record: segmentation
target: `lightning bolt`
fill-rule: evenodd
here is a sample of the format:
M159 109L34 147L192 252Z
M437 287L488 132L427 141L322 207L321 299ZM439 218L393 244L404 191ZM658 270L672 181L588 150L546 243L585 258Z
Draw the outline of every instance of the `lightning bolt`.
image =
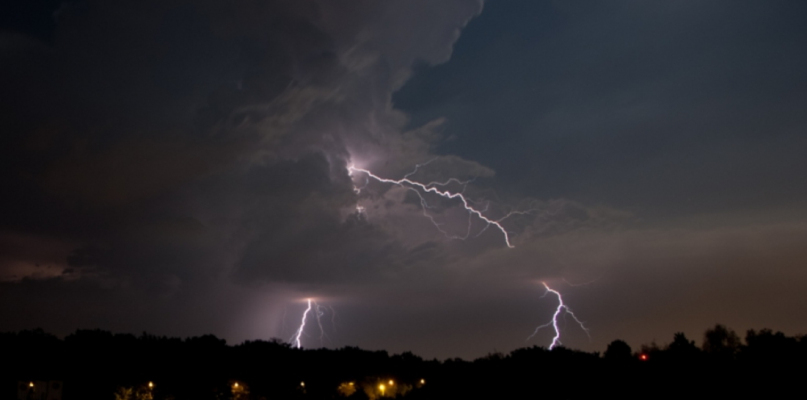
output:
M449 238L463 240L469 237L471 229L471 218L475 216L486 224L477 236L481 235L485 230L492 226L499 230L503 235L507 247L514 248L510 240L509 232L503 226L501 222L514 215L526 214L532 211L512 211L500 219L491 219L483 214L488 208L481 209L475 208L470 200L461 192L453 192L442 188L453 183L465 187L472 181L462 181L455 178L451 178L442 182L433 181L428 183L422 183L409 178L418 172L419 168L429 164L432 160L423 164L417 164L412 172L397 180L380 177L368 170L350 165L348 171L351 177L356 173L362 173L366 175L365 184L361 187L354 187L354 191L359 194L363 188L367 186L370 178L382 183L387 183L399 186L412 191L418 195L425 217L429 218L438 230ZM449 199L458 199L469 214L468 232L463 236L451 235L442 229L440 224L426 211L431 208L420 191L437 195ZM360 214L365 210L362 206L357 206L357 210Z
M590 338L589 330L585 326L576 316L563 301L562 295L557 291L549 287L545 282L541 282L546 290L545 296L549 293L554 294L557 298L559 303L552 317L551 321L545 324L538 326L532 334L526 339L528 341L537 334L540 329L551 326L554 328L555 334L549 347L550 351L559 344L562 344L560 340L560 330L558 324L558 317L563 313L570 315Z
M312 310L312 300L307 298L307 307L303 314L301 324L290 341L293 343L293 347L301 348L301 337L305 327L308 313Z
M321 305L316 301L310 298L306 299L307 307L303 313L300 325L289 341L294 348L302 348L301 338L305 330L307 319L312 310L318 327L320 332L320 342L324 347L324 339L329 337L328 336L325 331L322 321L322 317L326 315L326 310L331 310L332 316L332 320L335 320L335 312L333 311L333 307L326 305Z

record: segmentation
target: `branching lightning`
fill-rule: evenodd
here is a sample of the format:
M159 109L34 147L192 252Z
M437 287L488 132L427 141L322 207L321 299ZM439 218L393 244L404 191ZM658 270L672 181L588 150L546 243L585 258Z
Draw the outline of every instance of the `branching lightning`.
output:
M474 218L480 220L484 225L475 236L477 237L492 227L500 231L508 248L514 248L509 233L501 223L514 215L530 214L536 210L512 211L497 220L485 215L488 211L488 204L480 208L464 194L466 186L473 181L463 181L456 178L451 178L445 181L432 181L424 184L412 178L422 167L428 165L432 161L422 164L417 164L413 170L405 175L400 179L391 179L380 177L369 170L352 165L348 166L349 176L354 177L358 174L364 174L364 184L353 188L358 195L368 185L371 179L381 183L385 183L395 185L413 192L418 196L423 213L441 233L450 238L463 240L470 237ZM433 194L447 199L458 200L468 214L468 226L465 235L453 235L442 228L441 223L428 211L435 209L426 202L425 194ZM547 292L543 295L551 293L558 299L558 305L554 312L550 321L537 327L527 340L531 339L542 329L551 326L554 330L554 336L549 346L550 350L561 344L561 332L558 319L562 315L571 317L590 338L589 330L564 302L561 293L549 287L545 282L541 282ZM463 187L461 191L453 191L447 187L450 185ZM365 208L358 204L355 209L360 213L365 212Z
M332 315L332 320L335 321L335 312L333 311L333 307L326 305L321 305L316 301L310 298L306 299L307 307L303 313L299 327L295 332L289 341L292 345L292 347L298 348L302 348L301 340L304 333L309 313L313 312L316 322L320 332L320 339L321 345L324 345L324 339L328 337L325 331L322 321L322 317L326 314L326 310L330 310Z
M458 184L464 188L472 181L462 181L453 177L443 182L434 181L427 183L423 183L410 179L412 175L418 172L419 168L427 165L432 161L422 164L417 164L412 172L397 180L379 177L368 170L350 165L348 171L351 177L356 173L362 173L366 175L365 185L361 187L354 187L357 194L369 183L369 177L381 183L393 184L412 191L418 195L423 211L424 216L428 218L440 232L450 238L464 240L470 236L472 218L476 217L486 225L476 236L480 235L488 228L493 226L503 234L507 247L514 248L511 242L509 233L501 223L506 219L514 215L528 214L531 211L511 211L503 217L498 219L492 219L483 214L487 211L487 206L483 208L474 207L469 199L461 192L453 192L443 188L451 184ZM451 235L442 228L440 223L427 211L431 208L422 193L431 193L449 199L458 199L464 208L468 212L469 218L467 231L464 236ZM357 206L357 211L361 213L365 209L361 206Z
M568 306L563 301L562 295L557 291L549 287L545 282L541 282L546 290L545 296L549 293L554 294L557 298L559 303L551 319L551 321L545 324L538 326L532 334L526 339L528 340L535 336L540 329L551 326L554 328L555 334L549 347L550 350L557 346L558 344L562 344L560 340L560 329L558 325L558 317L563 313L572 317L574 320L590 338L589 331L585 326L582 321L580 321Z

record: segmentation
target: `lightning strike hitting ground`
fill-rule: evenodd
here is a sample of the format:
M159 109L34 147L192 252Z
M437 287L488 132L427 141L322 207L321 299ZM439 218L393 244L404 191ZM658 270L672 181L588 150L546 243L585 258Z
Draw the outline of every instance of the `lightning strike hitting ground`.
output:
M420 183L409 178L417 172L420 167L427 165L431 162L416 165L414 170L398 180L382 178L365 169L359 168L352 165L348 166L349 177L356 173L364 173L368 178L365 187L370 178L380 182L393 184L413 191L419 196L424 216L430 219L438 230L450 238L463 240L469 237L471 228L471 218L475 216L485 223L485 227L476 235L478 236L492 225L503 234L507 247L514 248L511 243L508 231L502 226L501 222L514 215L523 215L531 211L513 211L501 218L495 220L488 217L483 214L488 208L478 209L471 205L471 201L460 192L454 192L438 189L453 183L464 187L471 181L461 181L455 178L451 178L443 182ZM469 214L468 232L463 236L451 235L442 229L440 225L427 211L430 207L421 193L418 189L426 193L432 193L448 199L458 199ZM359 194L364 187L355 187L354 191ZM364 211L364 207L356 206L359 213Z
M306 321L307 316L310 311L312 307L312 299L307 299L307 303L308 305L306 309L303 314L301 324L295 333L291 341L293 343L293 347L301 348L301 337L305 327Z
M306 299L307 307L303 313L300 325L292 337L289 341L294 348L302 348L301 339L306 326L306 322L309 313L313 310L316 321L320 331L320 342L324 347L324 339L328 337L322 323L322 317L326 315L326 310L331 310L332 316L332 321L335 321L335 312L333 311L333 307L325 305L324 307L314 300L309 298L310 299Z
M558 306L555 311L550 322L547 323L536 328L532 335L527 338L527 342L541 329L551 325L554 329L555 335L549 347L550 351L559 344L562 344L560 340L560 330L558 324L558 317L563 312L571 316L589 337L590 339L589 331L570 309L564 304L562 296L559 292L550 288L545 282L541 282L545 288L547 293L553 293L557 298L559 302Z

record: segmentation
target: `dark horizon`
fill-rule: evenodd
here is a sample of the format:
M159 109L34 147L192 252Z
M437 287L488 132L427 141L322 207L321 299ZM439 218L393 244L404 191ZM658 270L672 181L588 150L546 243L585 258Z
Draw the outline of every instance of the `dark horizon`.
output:
M159 340L173 342L188 342L205 340L231 347L243 346L252 343L271 343L285 348L302 351L310 351L356 349L367 352L382 353L392 356L399 356L405 354L412 354L426 360L445 362L454 360L471 361L518 352L525 349L536 348L552 351L548 346L533 344L520 347L507 352L502 352L495 349L482 355L471 358L449 357L442 359L435 357L424 357L409 350L391 352L384 349L373 349L349 345L338 348L320 347L296 347L294 343L284 339L275 337L266 339L245 340L237 343L232 343L211 333L184 337L158 335L145 331L139 333L125 332L114 332L98 328L80 328L63 336L56 335L38 327L30 329L0 332L0 336L6 339L16 336L45 341L55 339L62 342L83 335L122 339L122 344L126 344L125 340ZM559 344L556 348L568 351L587 353L605 357L605 352L617 342L623 343L631 349L631 356L640 360L639 356L656 351L663 351L684 341L691 347L706 352L714 351L714 346L728 346L737 351L754 343L759 344L760 339L784 340L807 343L807 334L798 334L789 336L782 332L767 328L753 329L738 333L731 327L718 323L705 329L699 337L690 337L680 331L674 332L662 341L653 340L645 342L638 346L632 346L620 338L611 338L605 348L591 351L574 348ZM779 351L782 349L767 349L773 351ZM624 348L618 350L624 352Z
M385 351L369 351L354 347L309 350L297 349L281 341L256 341L230 345L212 335L180 339L149 335L113 334L98 330L80 330L60 341L40 330L0 334L0 346L7 362L15 366L0 378L0 394L8 398L16 385L19 399L45 394L59 399L108 398L114 393L116 399L207 399L328 398L375 399L389 397L411 399L458 398L522 397L534 392L534 384L540 384L545 395L581 398L618 395L623 398L679 398L683 396L776 395L790 393L799 387L804 368L796 366L807 358L807 336L793 337L769 330L747 332L744 341L731 329L718 324L704 332L704 344L699 347L682 333L676 333L669 344L644 346L635 352L622 340L613 340L604 352L589 353L560 347L550 350L537 346L519 348L507 353L491 353L473 360L452 359L428 360L410 352L392 355Z

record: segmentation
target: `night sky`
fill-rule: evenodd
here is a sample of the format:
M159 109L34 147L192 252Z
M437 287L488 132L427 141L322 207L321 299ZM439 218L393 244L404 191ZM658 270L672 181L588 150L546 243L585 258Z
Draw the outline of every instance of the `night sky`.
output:
M737 330L769 328L791 334L807 333L807 3L799 1L648 1L422 0L268 0L12 1L0 5L0 332L40 327L61 336L82 328L185 337L211 333L234 343L249 339L291 338L311 297L321 305L323 338L312 313L301 341L304 348L355 346L436 357L472 357L552 342L551 328L526 339L554 313L558 300L544 291L542 281L563 293L565 302L590 331L590 339L570 318L560 320L564 346L598 352L617 337L631 344L668 343L679 330L700 343L702 332L718 322ZM522 211L501 221L514 248L508 248L503 233L463 210L461 202L424 193L425 211L417 192L347 172L350 165L398 180L424 162L411 179L425 183L458 178L443 189L462 192L491 221Z

